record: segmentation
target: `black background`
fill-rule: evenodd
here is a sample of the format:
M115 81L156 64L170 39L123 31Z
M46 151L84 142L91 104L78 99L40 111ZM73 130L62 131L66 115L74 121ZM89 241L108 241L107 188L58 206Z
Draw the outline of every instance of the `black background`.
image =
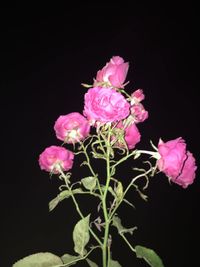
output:
M129 83L125 89L130 93L138 88L142 88L146 96L144 104L149 113L149 119L139 126L142 136L140 148L150 150L149 139L156 144L160 137L165 141L181 136L186 140L188 149L193 153L199 166L199 119L198 110L199 104L197 75L199 66L197 45L198 29L198 18L197 7L181 6L177 7L171 6L156 7L143 5L124 8L120 6L99 6L81 6L77 3L78 9L66 7L22 7L1 9L1 148L1 168L0 191L1 211L0 266L4 267L11 266L13 262L29 254L41 251L47 251L60 255L66 252L73 254L72 229L78 217L70 199L65 201L50 214L48 210L48 203L58 192L59 182L55 179L49 179L48 174L40 170L38 164L38 156L48 146L61 144L54 135L53 125L58 116L75 111L82 112L85 89L81 86L82 82L91 83L96 74L112 56L119 55L130 63L127 79ZM198 266L199 224L199 174L198 170L194 184L185 189L174 184L170 185L164 175L154 177L148 189L149 202L145 203L136 199L136 211L124 206L119 210L125 226L138 225L138 229L131 241L154 249L161 256L166 267ZM148 266L140 260L136 260L123 242L113 233L113 258L117 260L124 266ZM84 211L89 212L90 199L81 197L81 204ZM73 171L75 177L81 177L82 170L76 162ZM128 179L128 173L122 169L123 179ZM134 192L128 196L134 202Z

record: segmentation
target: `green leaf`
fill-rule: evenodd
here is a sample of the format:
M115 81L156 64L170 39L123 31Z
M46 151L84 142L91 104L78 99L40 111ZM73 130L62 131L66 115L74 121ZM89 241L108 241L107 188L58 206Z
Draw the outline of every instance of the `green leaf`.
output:
M75 226L73 231L73 235L74 247L75 252L82 256L86 253L85 248L85 247L88 242L90 237L89 232L89 221L90 215L88 215L88 216L80 220Z
M60 202L66 198L69 198L72 194L72 193L74 194L82 193L84 191L80 188L77 188L71 191L73 192L71 193L69 190L64 190L59 193L56 198L52 199L49 203L49 211L52 211L59 203Z
M134 186L136 190L139 194L142 199L146 201L148 200L148 196L141 192L141 190L139 190L138 186L134 184L131 186Z
M64 254L61 258L64 264L69 264L66 266L71 266L76 264L76 261L80 259L80 256L76 256L68 254Z
M65 190L61 192L57 195L57 197L53 199L49 202L49 211L52 211L59 203L60 202L66 198L69 198L71 196L71 192L69 190Z
M135 248L137 257L139 258L143 258L151 267L164 267L164 266L161 259L160 258L153 250L142 246L137 245Z
M108 191L112 194L115 199L116 197L116 195L112 187L110 185L108 188ZM105 188L104 187L104 189L105 189Z
M138 153L136 149L136 153L134 155L134 159L136 159L140 157L141 155L141 153Z
M94 85L84 84L86 83L81 83L82 86L88 88L92 87Z
M57 197L53 199L49 202L49 211L51 211L58 205L60 201L58 197Z
M114 225L117 229L119 233L119 234L130 233L132 236L133 232L137 229L137 227L127 228L123 227L121 223L121 219L117 216L115 215L113 218L113 227Z
M94 152L93 150L91 153L93 157L93 158L98 159L106 159L106 156L105 158L104 154L97 153L96 151Z
M117 201L121 201L123 198L123 186L121 182L119 180L117 186L115 189L116 197L117 197Z
M135 209L137 209L135 207L131 202L124 198L123 201L130 206Z
M89 266L92 267L98 267L98 265L94 262L87 258L86 259L86 260Z
M119 262L114 260L110 260L110 265L108 266L113 267L122 267L119 263Z
M91 176L81 179L81 181L84 187L89 190L92 191L96 186L96 177L92 176Z
M43 253L37 253L26 257L16 262L12 267L48 267L52 267L58 265L62 265L63 263L61 259L57 256L51 253L47 252Z

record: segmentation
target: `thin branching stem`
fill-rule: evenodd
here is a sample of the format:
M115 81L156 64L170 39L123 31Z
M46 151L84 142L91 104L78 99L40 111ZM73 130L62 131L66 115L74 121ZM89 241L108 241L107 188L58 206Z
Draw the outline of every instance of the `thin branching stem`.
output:
M112 220L112 218L116 212L116 211L124 200L125 196L131 187L135 182L137 180L142 177L143 177L147 176L151 171L152 173L152 169L150 169L144 173L140 174L133 178L125 190L123 194L123 198L120 200L119 201L114 208L110 214L109 219Z

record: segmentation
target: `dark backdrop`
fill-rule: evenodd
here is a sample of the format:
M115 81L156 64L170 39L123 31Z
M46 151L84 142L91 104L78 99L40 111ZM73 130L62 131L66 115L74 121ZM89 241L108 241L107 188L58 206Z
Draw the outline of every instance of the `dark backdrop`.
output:
M143 88L146 97L144 104L149 113L149 119L139 126L142 136L141 148L150 149L149 140L157 144L160 137L166 141L181 136L186 140L188 148L195 156L199 166L199 119L198 110L199 104L197 75L199 66L197 45L198 21L196 7L181 6L176 8L167 6L160 8L141 6L142 7L100 6L88 6L71 9L62 6L56 9L47 7L43 9L30 7L1 9L1 148L1 168L0 191L1 211L0 266L9 267L15 261L29 254L41 251L49 251L60 256L66 252L73 253L72 228L78 217L71 201L67 200L60 204L51 214L48 210L48 202L57 195L59 182L55 179L49 179L48 174L40 170L38 164L38 155L48 146L61 143L55 137L53 126L57 116L75 111L82 112L85 89L81 86L82 82L91 83L96 74L113 55L119 55L131 64L127 78L130 82L126 88L129 93L138 88ZM126 226L138 225L138 229L131 241L155 249L168 267L198 266L199 221L198 217L200 196L199 191L200 182L198 173L195 182L185 190L174 184L170 186L165 175L158 175L152 181L148 190L149 201L145 203L138 201L135 211L126 206L120 210ZM123 242L114 236L113 258L117 259L125 266L148 266L136 260ZM82 200L83 209L92 203L88 198ZM75 177L82 174L77 163L74 169ZM126 171L122 171L126 180ZM134 202L134 195L129 196Z

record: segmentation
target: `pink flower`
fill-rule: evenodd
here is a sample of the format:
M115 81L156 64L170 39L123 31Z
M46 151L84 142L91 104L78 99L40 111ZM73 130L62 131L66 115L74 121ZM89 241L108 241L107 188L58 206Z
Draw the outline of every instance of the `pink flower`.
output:
M186 151L186 145L184 140L181 137L174 140L169 141L165 143L164 142L160 140L158 146L158 153L160 154L160 158L157 162L158 166L158 169L163 172L168 176L171 181L180 185L184 188L185 188L190 184L192 184L195 177L195 173L196 169L195 160L191 153L188 151Z
M131 108L131 114L133 117L133 121L136 123L142 122L148 118L148 111L146 111L144 107L141 103L136 103L138 104L134 104Z
M195 172L197 168L195 164L195 159L192 154L188 150L187 153L187 158L184 163L183 166L182 170L179 176L174 180L172 181L178 184L184 188L187 188L188 185L192 184L195 178Z
M139 131L136 125L135 124L134 122L133 124L132 124L125 129L125 139L127 143L129 149L133 149L138 142L140 142L140 140L141 136Z
M71 151L68 150L63 147L55 146L51 146L47 148L40 154L39 159L39 164L41 169L47 171L47 172L51 172L55 174L59 173L60 168L65 171L67 171L72 168L73 163L74 155Z
M54 127L54 129L56 133L57 138L68 143L75 143L80 141L84 139L88 136L90 131L90 127L89 123L85 117L79 113L78 112L74 112L66 115L61 115L56 121Z
M158 151L161 157L158 161L158 166L159 170L163 171L166 175L174 179L180 174L184 160L186 159L186 146L185 141L181 138L177 138L177 139L169 141L165 143L161 140L159 142L158 147Z
M131 96L131 105L136 104L137 104L143 100L144 100L145 96L143 93L143 90L142 89L138 89L132 93Z
M103 123L119 121L127 117L129 114L130 105L126 100L123 95L119 93L114 89L110 88L99 87L95 87L90 89L89 89L87 93L85 95L85 102L84 109L83 113L91 123L93 125L97 122Z
M127 61L125 64L124 59L118 56L113 56L110 60L103 68L103 69L98 71L97 74L94 86L98 85L100 83L105 83L109 86L115 86L113 87L123 88L123 84L126 78L129 66L129 64Z
M124 138L126 142L129 149L133 149L138 142L140 142L140 140L141 136L139 131L137 127L133 122L132 124L125 128L124 133ZM123 123L121 122L119 122L116 127L117 128L123 129ZM118 147L124 147L123 143L119 142L121 141L119 139L116 144L120 146ZM117 138L118 138L118 136L114 137Z

